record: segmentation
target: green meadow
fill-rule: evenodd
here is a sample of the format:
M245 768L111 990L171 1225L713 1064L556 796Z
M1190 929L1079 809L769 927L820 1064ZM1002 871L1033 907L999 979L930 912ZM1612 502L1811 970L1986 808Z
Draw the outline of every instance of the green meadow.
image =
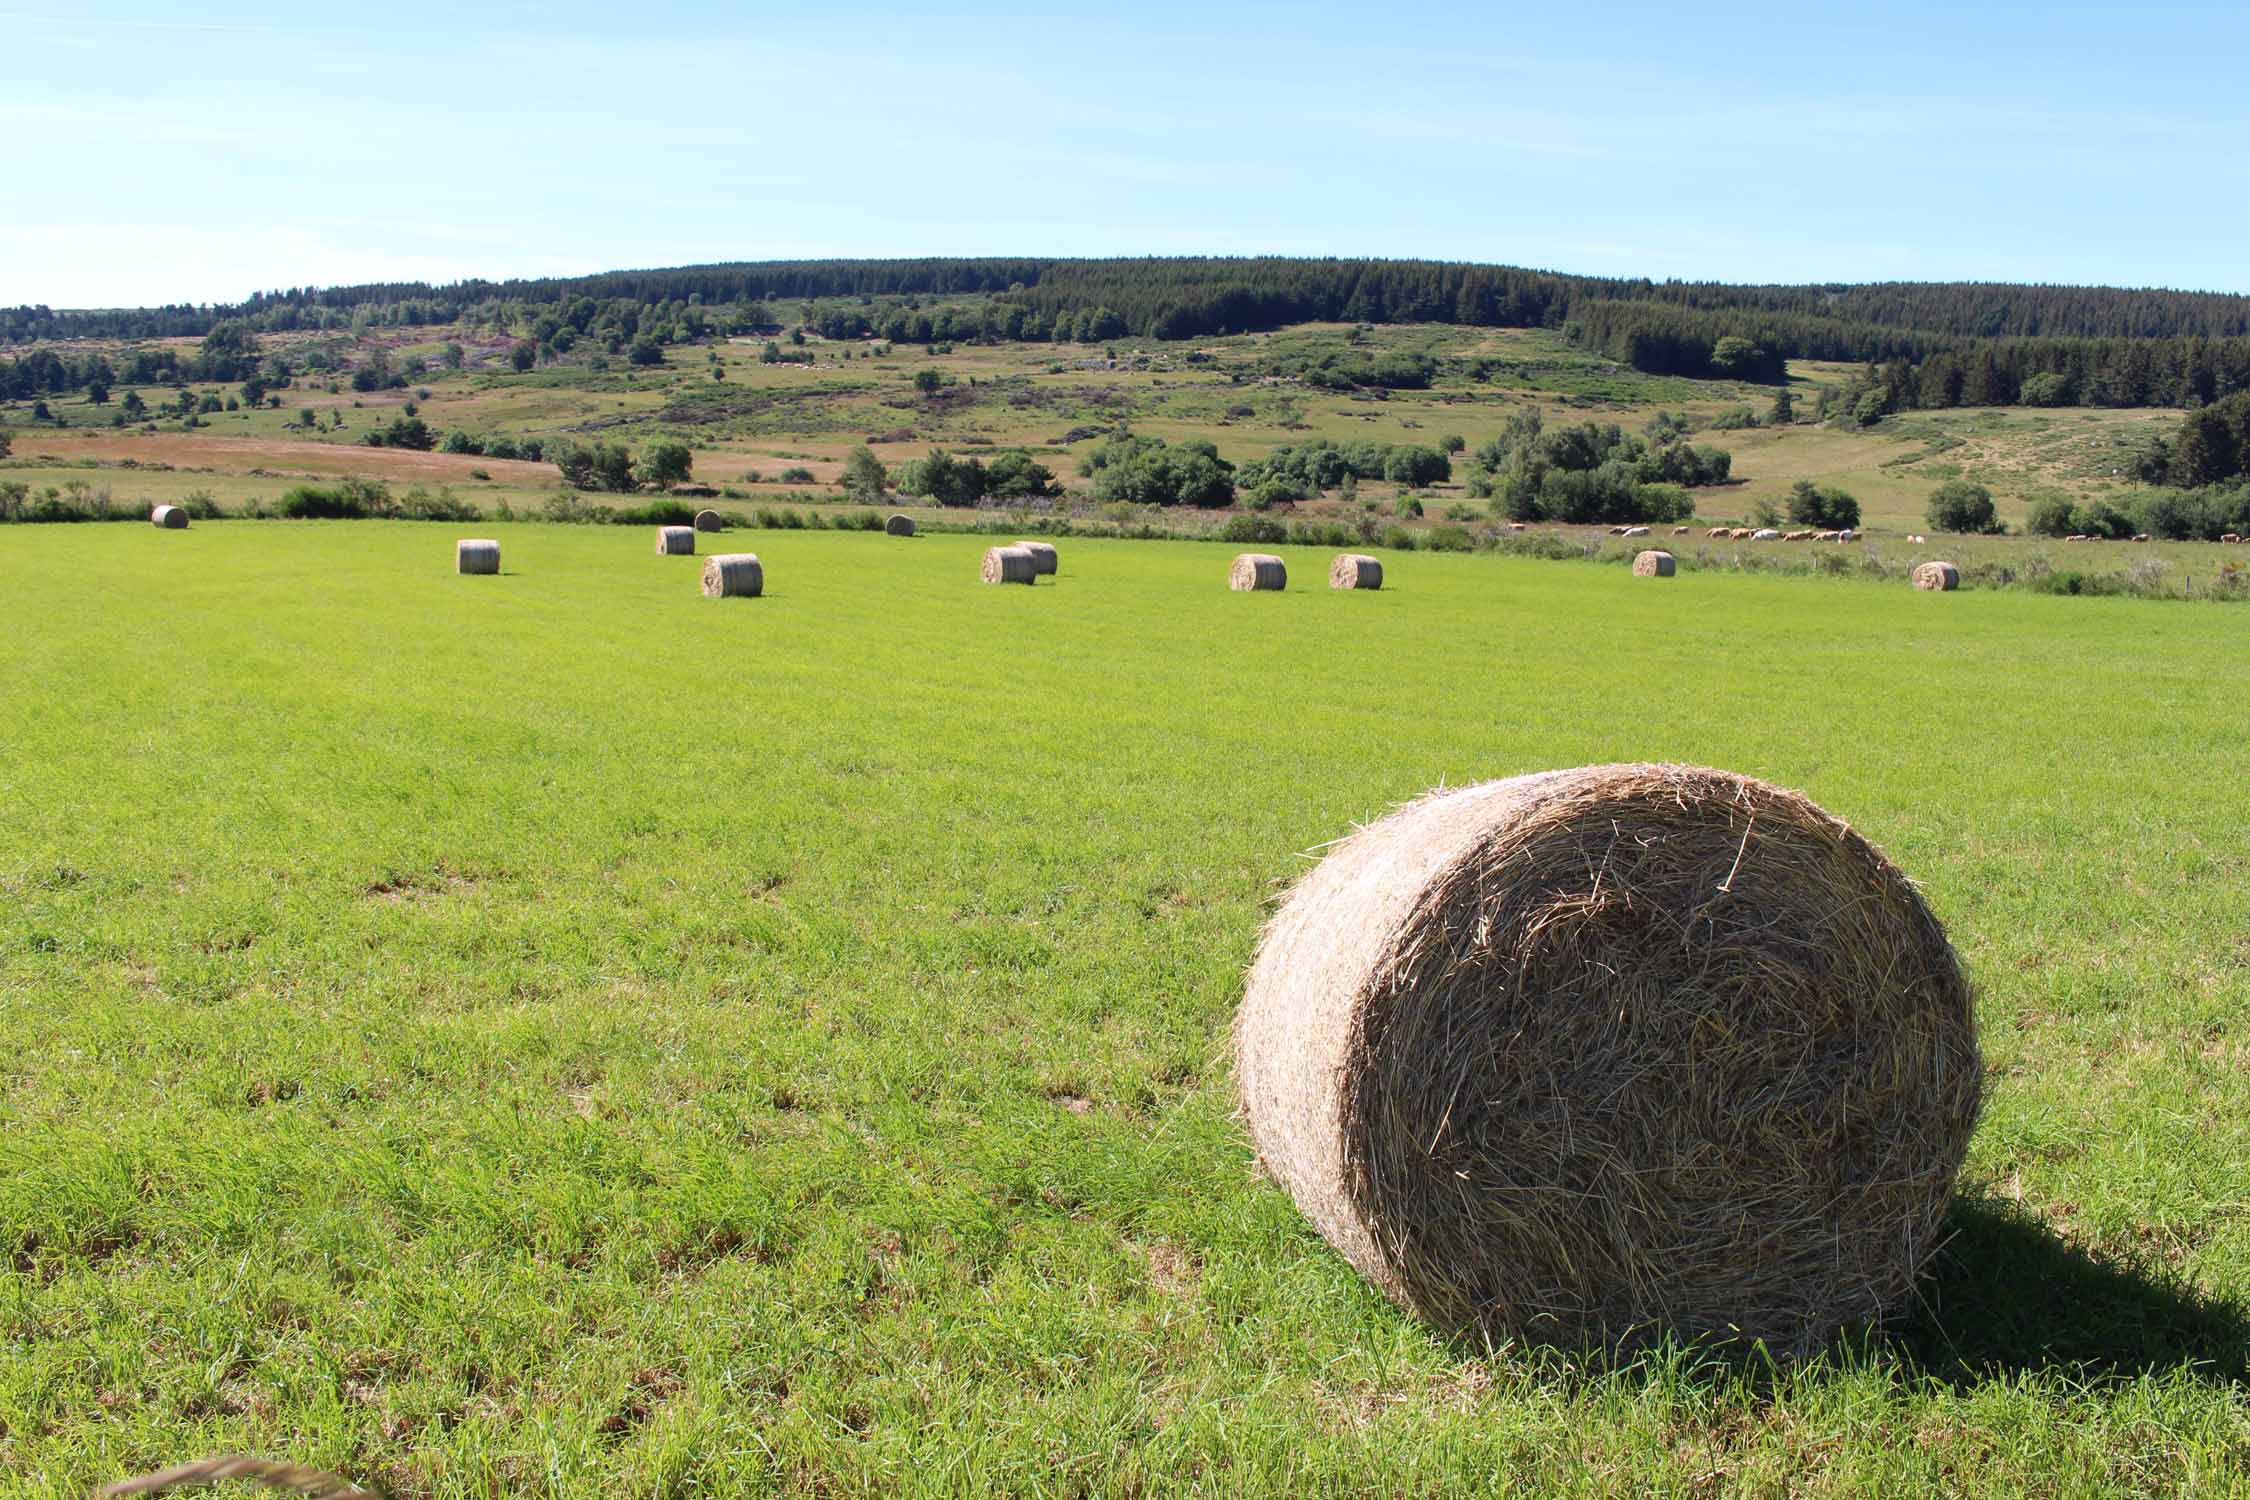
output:
M641 527L278 522L6 528L0 562L0 1489L53 1498L213 1452L290 1457L405 1496L2226 1493L2250 1488L2250 859L2242 735L2250 646L2239 611L2187 604L1710 572L1639 581L1619 567L1421 553L1388 556L1381 593L1330 592L1324 552L1287 548L1287 593L1229 594L1226 545L1064 539L1060 574L1029 589L976 583L981 538L774 530L698 540L764 558L764 598L703 600L695 558L657 558ZM1256 1170L1234 1107L1227 1028L1264 916L1318 847L1427 788L1552 767L1632 759L1702 761L1797 786L1873 838L1923 884L1977 985L1989 1095L1950 1230L1916 1307L1801 1367L1669 1349L1616 1367L1441 1343L1367 1289ZM453 575L458 534L500 538L501 577Z

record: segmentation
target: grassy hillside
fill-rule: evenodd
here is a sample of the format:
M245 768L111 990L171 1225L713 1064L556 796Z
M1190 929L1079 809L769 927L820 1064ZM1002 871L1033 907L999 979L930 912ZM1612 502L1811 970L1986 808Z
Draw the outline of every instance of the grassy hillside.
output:
M448 526L283 522L191 528L28 526L0 533L0 584L18 623L0 663L0 1049L0 1232L9 1358L0 1362L0 1472L13 1492L54 1497L207 1451L286 1453L404 1495L1138 1493L2223 1492L2250 1467L2239 1164L2250 1151L2250 885L2237 731L2250 642L2183 606L1701 573L1657 585L1617 570L1419 554L1395 561L1379 595L1318 588L1326 554L1290 549L1287 594L1227 594L1224 546L1074 541L1036 589L979 587L976 538L759 533L768 597L703 601L691 559L651 557L646 531L481 523L504 544L503 577L455 578ZM1924 885L1977 982L1991 1100L1925 1307L1858 1349L1782 1374L1661 1358L1612 1373L1442 1347L1366 1289L1253 1168L1233 1107L1226 1028L1264 913L1313 848L1431 785L1633 757L1710 762L1799 786L1884 846ZM469 377L432 405L523 400ZM725 450L753 462L800 440L736 433Z
M340 375L301 377L268 409L113 426L124 390L97 406L78 396L49 401L50 421L31 420L27 402L0 409L17 442L0 475L43 487L77 481L137 504L201 489L224 506L276 496L296 478L352 473L454 489L479 503L535 507L557 482L552 465L363 448L361 439L401 415L409 402L436 431L639 444L672 436L694 445L696 478L759 501L831 499L844 454L864 441L891 464L943 447L1026 446L1082 491L1074 466L1102 432L1123 425L1172 440L1206 438L1237 463L1310 439L1428 444L1453 433L1474 449L1501 432L1512 413L1535 406L1553 423L1598 420L1637 430L1661 409L1686 413L1699 441L1731 451L1737 483L1696 492L1704 519L1738 521L1803 478L1848 488L1876 530L1921 530L1925 498L1942 479L1967 476L1993 488L2004 518L2019 522L2040 494L2092 495L2128 486L2135 443L2178 424L2174 411L1978 409L1909 414L1850 431L1809 422L1819 388L1848 380L1851 366L1799 364L1791 377L1802 422L1782 428L1711 430L1710 423L1741 407L1765 415L1772 387L1641 374L1539 330L1313 325L1183 345L1124 339L1108 345L1004 344L927 348L818 338L781 346L811 364L760 364L761 338L668 348L663 365L639 370L620 358L597 370L585 360L519 375L506 368L505 342L465 329L421 330L336 344L306 335L268 338L270 350L336 347L348 363L380 346L396 362L429 361L407 389L357 394ZM1284 372L1329 355L1429 357L1438 372L1428 390L1327 391ZM1447 505L1469 502L1456 482L1428 487L1423 525L1441 523ZM438 359L447 341L463 343L465 368L447 372ZM1358 502L1388 506L1396 487L1372 484ZM947 382L937 393L918 392L913 379L930 370ZM152 408L174 400L170 387L143 392ZM192 386L196 396L233 397L234 387Z

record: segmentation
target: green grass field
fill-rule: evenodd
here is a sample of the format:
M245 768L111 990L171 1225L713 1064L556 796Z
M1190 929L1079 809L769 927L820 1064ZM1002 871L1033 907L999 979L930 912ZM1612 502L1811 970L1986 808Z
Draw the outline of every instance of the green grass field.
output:
M2232 610L1748 575L1634 581L1623 570L1488 557L1397 556L1380 594L1330 593L1323 554L1292 551L1287 594L1228 594L1222 545L1066 541L1059 576L1030 589L977 585L978 538L760 532L766 598L704 601L693 558L654 558L643 529L502 525L503 577L456 578L446 525L281 523L10 528L0 535L0 593L14 608L0 663L0 1319L0 1478L11 1493L54 1497L212 1451L291 1456L412 1496L773 1494L2224 1493L2250 1486L2243 1288L2250 1275L2250 788L2240 769L2249 644ZM1977 982L1991 1098L1926 1308L1804 1370L1659 1356L1616 1370L1442 1346L1364 1287L1254 1168L1233 1104L1226 1029L1264 913L1313 848L1433 785L1620 758L1704 761L1804 788L1921 879Z

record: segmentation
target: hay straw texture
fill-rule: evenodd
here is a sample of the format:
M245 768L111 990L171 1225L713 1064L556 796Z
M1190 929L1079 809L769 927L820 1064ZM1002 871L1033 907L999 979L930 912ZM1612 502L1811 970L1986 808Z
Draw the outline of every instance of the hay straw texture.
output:
M1022 548L1030 552L1034 560L1036 573L1040 576L1050 576L1057 573L1059 566L1059 556L1053 544L1039 541L1019 540L1009 545Z
M1641 577L1673 577L1676 571L1676 559L1669 551L1651 549L1637 553L1632 565L1632 574Z
M289 1464L243 1456L226 1456L179 1465L160 1472L110 1484L98 1491L97 1500L118 1500L128 1496L159 1495L182 1489L206 1488L237 1479L254 1486L305 1496L312 1500L377 1500L377 1495L333 1474Z
M1286 569L1282 558L1269 554L1245 553L1236 556L1230 565L1229 588L1236 591L1283 590L1286 586Z
M763 570L756 554L716 554L705 559L701 577L701 591L705 597L756 597L763 592Z
M998 546L987 549L983 556L981 567L981 578L984 583L1020 583L1028 585L1033 583L1037 574L1036 562L1031 552L1020 546Z
M456 568L458 574L498 574L500 570L500 551L498 541L489 539L460 539L456 546Z
M1914 588L1932 591L1951 591L1958 588L1960 579L1959 568L1951 561L1934 560L1918 564L1911 574Z
M1801 1353L1905 1298L1932 1247L1979 1108L1981 1073L1968 987L1941 927L1902 873L1845 825L1797 794L1723 771L1645 763L1539 773L1426 796L1341 842L1297 887L1266 931L1236 1022L1241 1097L1261 1160L1335 1249L1401 1305L1449 1333L1586 1348L1634 1345L1660 1333L1762 1340L1779 1353Z
M902 514L894 514L886 519L884 530L889 536L912 537L916 532L916 523L912 517Z
M672 525L658 527L654 552L658 555L694 555L696 548L694 527Z
M707 509L697 512L693 520L693 530L700 532L715 533L723 530L724 524L723 517L716 511Z
M153 508L150 515L151 524L161 529L186 529L189 524L189 517L183 509L168 505L161 505Z
M1329 572L1329 584L1332 589L1365 589L1378 590L1382 587L1383 571L1381 562L1368 554L1338 554L1332 562Z

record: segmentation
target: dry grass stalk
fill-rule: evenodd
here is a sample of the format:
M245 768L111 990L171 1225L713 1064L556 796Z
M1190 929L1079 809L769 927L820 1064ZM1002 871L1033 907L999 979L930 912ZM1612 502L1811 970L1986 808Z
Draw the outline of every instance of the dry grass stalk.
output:
M657 555L693 555L696 549L695 528L688 526L667 525L657 528L655 551Z
M904 514L893 514L886 519L884 530L889 536L912 537L916 532L916 523L912 517Z
M179 507L168 505L160 505L153 508L150 515L151 523L159 529L186 529L189 524L189 518L186 512Z
M1632 574L1642 577L1673 577L1676 571L1676 560L1673 554L1666 550L1643 550L1637 554L1632 564Z
M1932 1248L1979 1109L1981 1070L1967 982L1942 929L1907 879L1864 839L1800 795L1726 772L1672 765L1616 765L1537 774L1426 796L1338 845L1296 888L1267 930L1235 1024L1242 1100L1261 1160L1331 1244L1397 1302L1448 1332L1582 1348L1634 1345L1658 1333L1762 1341L1779 1353L1801 1353L1902 1301Z
M1332 562L1329 572L1329 581L1331 589L1363 589L1380 590L1383 580L1383 569L1380 560L1370 555L1345 553L1337 556Z
M498 574L500 570L500 548L496 539L461 539L456 542L456 566L458 574Z
M1029 550L1019 546L996 546L987 549L983 556L981 567L981 581L988 583L1013 583L1032 584L1037 574L1036 562Z
M118 1500L122 1497L165 1494L178 1489L205 1487L239 1479L266 1488L291 1492L317 1500L380 1500L377 1495L333 1474L288 1464L242 1456L228 1456L187 1463L160 1472L106 1485L98 1492L97 1500Z
M1022 548L1030 552L1034 559L1036 573L1040 576L1056 575L1059 565L1059 556L1054 545L1041 541L1019 540L1009 545Z
M696 513L693 520L693 529L699 532L716 533L724 529L724 520L720 513L707 509Z
M1911 574L1914 588L1932 591L1951 591L1959 588L1960 574L1958 567L1950 561L1932 560L1917 565Z
M763 570L756 554L716 554L705 559L701 577L701 591L705 597L756 597L763 592Z
M1229 588L1236 591L1283 590L1286 586L1286 568L1282 558L1272 554L1244 553L1236 556L1230 565Z

